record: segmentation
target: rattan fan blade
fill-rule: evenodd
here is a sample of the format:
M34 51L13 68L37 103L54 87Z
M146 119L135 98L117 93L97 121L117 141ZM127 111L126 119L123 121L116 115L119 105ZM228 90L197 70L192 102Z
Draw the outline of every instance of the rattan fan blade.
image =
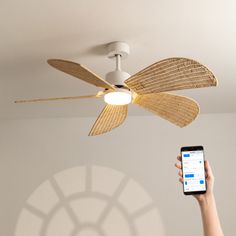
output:
M31 103L40 102L55 101L72 100L84 99L93 98L99 98L105 93L101 91L99 92L95 95L76 96L64 97L60 97L44 98L31 99L25 100L16 100L15 103Z
M89 136L93 136L102 134L108 132L117 127L121 125L124 121L127 115L128 107L128 105L109 105L109 104L105 106L103 110L100 114L93 126L89 134Z
M74 62L58 59L49 59L48 62L48 64L57 69L65 73L73 76L82 80L86 82L94 85L98 87L114 90L113 86L109 83L98 76L83 66Z
M217 80L212 72L207 68L203 65L193 60L185 58L170 58L157 62L134 75L129 78L125 81L125 84L134 91L139 94L157 93L160 92L179 90L186 89L190 89L203 87L216 86L217 84Z
M199 107L197 103L193 100L189 98L182 96L175 95L167 93L155 93L151 94L137 95L133 102L135 104L136 104L161 117L180 127L182 127L186 126L192 122L197 116L199 112Z

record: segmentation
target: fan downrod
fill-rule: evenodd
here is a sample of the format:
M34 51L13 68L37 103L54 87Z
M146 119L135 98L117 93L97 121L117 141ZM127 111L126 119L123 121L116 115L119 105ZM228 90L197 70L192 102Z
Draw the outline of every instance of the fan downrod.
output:
M122 42L116 41L118 42L113 42L108 44L107 49L108 47L108 58L117 60L116 61L116 66L115 70L106 74L106 81L118 87L123 87L125 86L124 81L130 77L130 74L129 74L121 69L121 59L123 59L127 58L130 53L130 49L128 44L124 42Z

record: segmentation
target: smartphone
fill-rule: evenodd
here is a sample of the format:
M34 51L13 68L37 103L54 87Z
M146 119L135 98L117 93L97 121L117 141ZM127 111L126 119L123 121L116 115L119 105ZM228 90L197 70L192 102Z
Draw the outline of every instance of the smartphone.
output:
M183 178L183 191L185 195L199 194L203 194L206 193L207 188L206 184L206 180L204 162L204 151L203 146L190 146L188 147L181 147L182 166Z

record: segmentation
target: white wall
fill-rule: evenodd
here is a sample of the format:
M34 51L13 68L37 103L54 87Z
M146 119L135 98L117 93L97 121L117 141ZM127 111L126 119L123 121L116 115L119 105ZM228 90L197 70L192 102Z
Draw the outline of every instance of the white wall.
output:
M181 186L178 182L177 171L174 167L175 159L181 145L196 145L201 144L205 146L206 157L211 163L216 179L215 193L221 220L226 235L236 235L235 223L236 201L235 173L236 159L236 114L214 114L210 115L202 115L193 124L186 128L180 129L162 120L152 116L148 117L129 117L123 126L106 135L95 137L88 137L87 134L94 120L90 118L73 118L22 120L0 120L0 184L1 188L0 201L0 236L13 235L18 215L25 201L37 186L52 175L60 171L74 166L86 164L96 164L113 168L121 171L137 180L154 199L160 211L164 224L167 236L197 236L201 235L200 213L196 203L193 198L183 196Z

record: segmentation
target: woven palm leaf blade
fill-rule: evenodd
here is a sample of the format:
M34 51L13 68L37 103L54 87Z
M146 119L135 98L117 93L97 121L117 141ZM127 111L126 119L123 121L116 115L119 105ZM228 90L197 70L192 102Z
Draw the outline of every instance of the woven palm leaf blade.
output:
M106 105L102 112L100 114L93 126L89 134L89 136L93 136L102 134L108 132L117 127L121 125L124 121L127 115L128 107L128 105Z
M158 62L148 67L127 79L125 82L126 85L134 91L139 94L145 94L162 92L178 90L187 89L199 88L204 87L215 86L217 85L217 81L213 73L207 68L203 65L193 60L184 58L169 58Z
M98 87L105 88L113 90L114 89L112 85L95 74L88 69L81 65L74 62L58 59L49 59L48 62L48 64L57 69L65 73L73 76L86 82L94 85Z
M183 127L191 123L197 116L199 112L199 107L197 103L193 100L189 98L181 96L171 94L167 93L152 93L154 94L137 95L133 103L136 104L161 117L180 127Z

